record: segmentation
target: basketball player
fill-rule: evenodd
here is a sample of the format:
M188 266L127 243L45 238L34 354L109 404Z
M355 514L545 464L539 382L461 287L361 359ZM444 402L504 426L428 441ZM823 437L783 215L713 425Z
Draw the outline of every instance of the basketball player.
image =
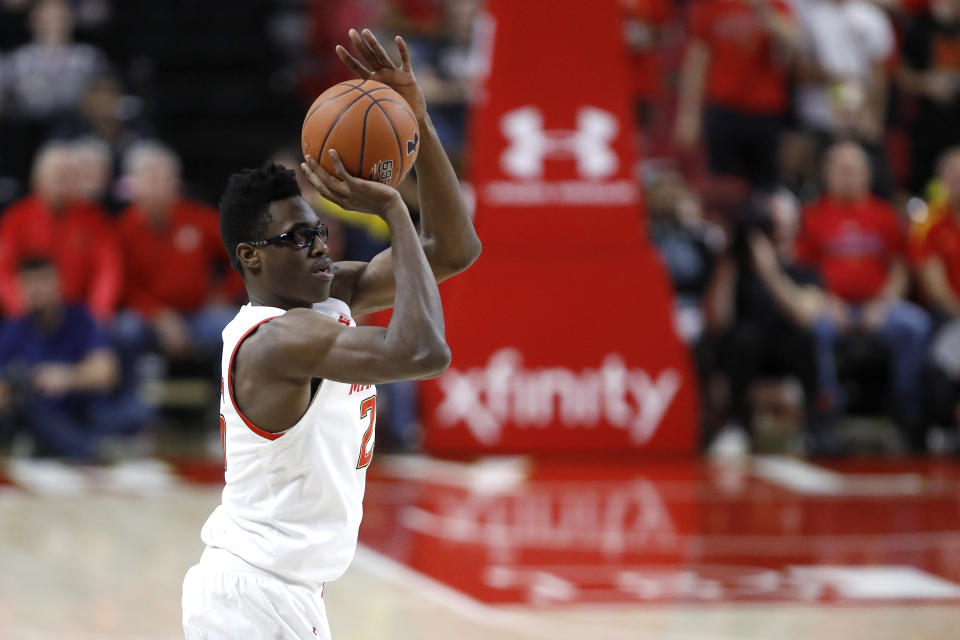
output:
M200 532L206 546L199 563L188 571L183 584L183 624L187 640L330 638L322 594L324 583L343 574L354 555L361 517L366 468L372 459L377 405L374 383L438 376L450 362L437 283L468 267L481 248L452 168L432 126L403 41L397 38L402 64L397 68L369 30L348 33L360 59L338 46L338 55L361 76L389 84L407 100L419 122L422 144L416 165L423 228L418 238L406 207L393 187L348 176L335 152L336 175L326 173L312 157L303 165L311 184L324 196L346 209L380 215L390 227L392 246L368 263L329 261L325 228L300 194L293 172L274 164L232 175L220 205L222 237L235 267L242 273L250 301L223 331L221 422L226 469L222 500ZM395 308L388 327L357 327L354 316L391 306Z

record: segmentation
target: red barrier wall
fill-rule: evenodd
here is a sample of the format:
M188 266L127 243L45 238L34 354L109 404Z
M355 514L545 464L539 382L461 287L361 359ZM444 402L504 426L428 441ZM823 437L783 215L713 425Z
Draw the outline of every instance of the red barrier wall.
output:
M671 294L666 274L645 236L640 194L633 174L636 154L620 11L616 0L585 3L544 0L488 0L489 21L482 31L490 50L489 67L472 120L472 179L477 191L476 224L485 249L474 267L442 286L453 363L447 374L422 386L426 447L434 453L610 450L695 451L696 390L687 352L672 330Z

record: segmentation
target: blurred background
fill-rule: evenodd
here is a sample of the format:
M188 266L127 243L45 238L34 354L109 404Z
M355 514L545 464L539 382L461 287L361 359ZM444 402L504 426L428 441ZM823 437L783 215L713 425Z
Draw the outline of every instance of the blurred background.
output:
M593 224L596 203L540 201L542 222L559 209L579 220L577 231L643 271L618 285L627 308L594 307L623 331L642 337L648 325L631 317L630 305L658 307L674 368L655 366L629 340L590 333L598 355L574 364L484 346L457 362L457 341L484 344L484 323L456 333L457 315L485 313L468 279L446 299L455 357L453 372L428 386L402 383L382 386L376 445L357 566L327 603L336 636L389 637L407 619L409 637L430 637L430 630L479 637L618 637L656 628L663 637L767 637L779 620L733 606L702 619L699 603L793 602L785 637L830 637L871 624L876 637L904 637L892 620L925 604L906 624L921 637L948 637L960 622L960 501L960 76L960 0L613 0L572 5L606 31L577 39L537 11L528 24L502 2L455 0L0 0L0 563L0 637L177 638L180 575L199 555L199 527L217 499L222 451L218 424L221 330L247 299L219 238L216 202L230 173L274 159L298 171L300 122L317 94L352 75L333 53L351 27L370 26L383 43L403 34L435 125L472 205L487 253L477 265L511 264L525 249L500 244L513 225L524 239L524 221L495 215L510 199L493 137L533 140L571 166L604 140L603 120L523 119L510 134L498 97L498 69L589 52L601 42L617 63L592 78L625 116L609 137L620 161L612 188L626 186L630 247L614 224ZM368 260L390 244L385 223L335 207L302 183L304 195L329 226L333 260ZM600 389L595 410L565 404L564 380L580 389L621 374L668 395L648 432L619 429L610 393L623 394L623 410L644 413L644 395ZM504 62L513 21L567 47ZM512 384L540 385L547 408L540 419L497 392L497 371ZM350 596L372 584L377 611L366 616ZM417 220L416 175L399 187ZM687 605L685 623L650 602ZM596 450L597 459L569 461L581 448ZM497 435L475 418L488 410ZM452 397L475 402L458 414Z

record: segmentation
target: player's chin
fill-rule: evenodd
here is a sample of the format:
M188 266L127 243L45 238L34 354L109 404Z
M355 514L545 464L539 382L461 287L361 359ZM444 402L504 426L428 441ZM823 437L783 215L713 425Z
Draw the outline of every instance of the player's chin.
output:
M309 290L315 300L321 300L325 299L329 296L333 279L332 277L321 277L323 274L313 274L310 280L309 286Z

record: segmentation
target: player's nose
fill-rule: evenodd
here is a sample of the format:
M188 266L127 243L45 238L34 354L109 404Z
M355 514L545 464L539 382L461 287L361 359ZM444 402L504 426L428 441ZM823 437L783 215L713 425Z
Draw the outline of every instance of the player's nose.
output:
M327 253L328 249L326 242L322 239L320 233L315 234L310 248L309 255L314 256L322 255Z

